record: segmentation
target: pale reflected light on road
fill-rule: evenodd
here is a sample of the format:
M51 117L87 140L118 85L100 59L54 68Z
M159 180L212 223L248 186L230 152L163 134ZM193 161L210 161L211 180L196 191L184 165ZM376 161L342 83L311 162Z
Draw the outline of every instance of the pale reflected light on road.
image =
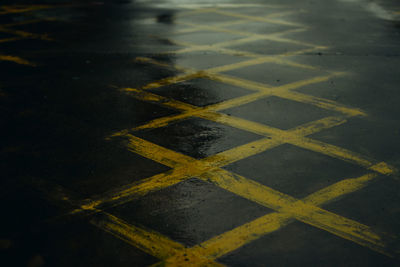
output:
M362 0L340 0L338 1L342 2L359 3L363 8L373 14L377 17L381 19L388 20L396 20L396 16L392 13L387 10L378 3L374 1Z

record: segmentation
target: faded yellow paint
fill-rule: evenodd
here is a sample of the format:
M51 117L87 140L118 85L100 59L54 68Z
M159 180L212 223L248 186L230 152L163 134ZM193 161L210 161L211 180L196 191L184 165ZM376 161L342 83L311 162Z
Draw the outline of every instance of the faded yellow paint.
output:
M150 83L143 87L141 88L144 89L152 89L157 88L163 86L169 85L188 80L199 78L201 78L205 76L203 72L199 71L201 72L190 73L172 77L169 77L156 82Z
M297 146L310 150L336 158L355 164L359 165L365 168L373 170L382 174L387 175L396 171L393 167L381 168L377 168L371 159L354 152L350 151L346 149L342 148L309 138L304 137L300 140L298 139L293 140L291 143Z
M291 15L300 13L302 11L282 11L284 12L280 11L282 12L278 12L270 14L264 17L265 18L271 19L272 18L277 18L279 17ZM280 20L279 23L281 22Z
M204 7L200 8L198 7L192 10L188 11L184 11L174 15L176 16L174 17L180 18L204 13L208 13L216 11L220 8L219 6L214 4L213 7ZM287 6L281 5L262 4L263 9L264 8L280 8L278 9L288 8ZM269 14L271 15L264 16L268 18L271 17L278 17L280 16L276 14L288 15L287 13L280 11L280 12ZM245 4L235 4L231 6L233 6L237 8L245 7L249 7L249 5ZM226 5L223 6L226 7ZM287 11L290 12L292 11Z
M320 206L328 203L342 196L359 190L363 188L371 182L371 181L379 176L377 173L369 173L362 176L355 178L350 178L342 180L338 182L316 192L310 195L304 199L305 202L316 206Z
M369 169L382 174L385 175L389 175L396 172L396 169L393 167L384 162L380 162L376 164L369 167Z
M138 247L142 250L149 254L161 259L167 258L171 255L175 254L177 250L182 250L184 249L183 245L175 242L153 231L143 229L129 224L118 218L106 212L102 212L104 218L101 220L96 219L90 220L93 224L117 236L121 239L133 245Z
M17 21L19 22L8 23L0 25L0 32L15 35L14 37L11 37L0 39L0 43L12 42L27 39L27 38L44 40L49 41L53 40L46 34L38 34L12 29L13 26L25 25L35 23L42 21L49 21L56 20L53 18L42 18L40 19L36 19ZM0 15L16 13L21 13L50 8L54 6L46 5L11 5L9 6L0 6ZM15 56L0 56L0 60L11 61L20 64L26 65L35 66L35 64L19 57Z
M236 21L232 21L217 23L213 25L215 25L219 27L233 26L234 25L241 24L247 22L246 20L234 20ZM199 31L201 29L199 29L195 27L189 27L187 28L175 30L172 34L177 34L190 33Z
M206 25L197 25L192 23L184 22L177 22L177 24L180 24L186 26L198 28L200 30L205 30L217 32L226 33L242 36L250 36L259 37L264 39L278 42L294 44L302 46L313 47L322 49L327 47L324 46L317 46L313 44L306 42L289 39L280 37L279 36L278 34L258 34L249 32L245 32L237 30L229 29L221 27Z
M23 65L34 66L35 66L35 64L26 60L16 56L4 55L0 55L0 61L8 61Z
M351 108L341 104L335 101L325 99L305 94L298 92L289 91L284 92L282 91L275 95L277 96L291 100L308 104L313 105L319 107L323 109L339 112L351 116L366 116L365 112L359 109L355 108Z
M32 38L49 41L50 41L54 40L52 39L46 34L39 34L31 33L19 30L10 29L5 27L0 26L0 32L2 32L19 36L25 38Z
M240 62L212 68L206 70L207 72L214 73L224 72L233 70L246 67L259 65L267 62L274 63L289 65L290 64L297 67L311 69L315 69L315 67L309 66L304 64L290 63L285 63L289 61L284 61L278 57L274 56L262 56L264 57L260 57ZM306 52L310 50L306 49L290 53L285 53L288 55L292 55L305 53Z
M223 15L234 17L241 19L245 19L251 21L262 22L274 24L278 24L287 26L291 26L302 27L303 25L299 23L296 23L287 21L272 19L272 17L277 17L285 15L287 15L287 13L281 13L278 15L274 15L269 18L268 16L266 17L251 16L247 15L241 14L225 11L224 11L220 9L216 10L213 10L212 12Z
M0 15L10 14L17 13L23 13L41 10L46 9L58 8L79 6L88 5L86 4L81 5L77 4L65 3L63 4L47 5L39 4L25 5L21 4L5 5L0 6Z
M1 27L7 27L7 28L11 27L24 25L37 23L45 21L54 21L57 19L55 18L45 17L47 18L34 19L28 20L24 20L11 23L3 24L2 23Z
M191 250L187 249L182 245L154 231L144 229L128 223L106 212L102 212L102 218L98 219L95 218L91 220L92 224L106 231L120 239L132 245L153 256L166 261L161 265L186 266L225 266ZM154 265L158 266L159 264Z
M21 40L25 38L19 37L9 37L11 38L6 38L0 39L0 43L11 42Z
M39 10L44 9L48 9L54 7L50 5L4 5L0 7L3 11L0 11L0 15L15 13L21 13Z
M176 18L180 18L188 16L197 15L199 14L211 12L215 10L215 8L200 8L192 10L188 11L184 11L176 14L175 15Z
M279 36L291 33L299 32L307 30L305 28L300 28L296 29L291 29L284 31L270 34L266 35L254 35L234 40L224 41L213 44L205 45L199 45L181 41L179 41L172 39L168 39L168 41L174 44L181 46L187 46L184 48L177 50L166 52L166 54L180 54L189 52L206 50L209 51L215 51L227 54L235 55L239 55L249 57L257 57L264 56L259 54L245 51L234 50L228 49L222 49L225 47L229 47L244 44L251 42L263 40L273 38L273 36Z
M193 109L194 108L192 105L188 104L168 98L160 96L161 95L154 94L144 91L138 89L130 88L124 88L123 90L129 93L134 93L135 97L143 101L153 102L156 103L164 105L168 107L176 109L189 111Z
M266 38L262 36L280 36L285 35L289 33L307 30L307 26L301 26L301 28L296 28L282 31L263 35L256 35L251 37L261 40ZM217 29L234 26L235 25L242 24L248 22L247 20L235 20L233 21L224 22L220 23L214 24L212 25L218 28L215 29ZM184 29L178 30L174 33L176 34L188 33L202 31L204 30L201 26L194 24L190 25L185 25L189 27ZM281 15L284 13L277 13Z

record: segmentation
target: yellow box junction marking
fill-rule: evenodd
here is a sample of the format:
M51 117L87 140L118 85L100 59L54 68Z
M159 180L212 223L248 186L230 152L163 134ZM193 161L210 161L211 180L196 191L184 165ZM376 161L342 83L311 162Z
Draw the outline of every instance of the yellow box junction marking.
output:
M138 99L178 110L180 114L156 119L133 129L126 129L113 134L110 138L118 136L128 139L127 149L134 153L170 167L170 170L111 191L98 198L87 201L71 213L73 214L85 211L100 213L100 217L94 217L91 222L95 225L138 248L160 259L159 265L180 266L221 266L214 260L258 238L282 228L295 220L303 222L389 256L386 246L386 236L380 236L367 226L320 208L325 204L363 188L380 175L390 175L397 171L384 162L380 162L343 148L312 139L307 136L345 123L350 117L367 115L361 110L346 106L336 102L300 93L294 89L325 81L345 73L327 72L329 74L274 87L268 85L223 74L221 72L270 62L305 69L319 69L313 66L296 63L286 59L290 56L327 48L281 37L295 30L272 34L262 35L223 28L236 22L228 22L213 26L181 23L189 27L180 32L189 32L201 30L213 31L241 35L242 39L209 45L199 45L180 42L175 43L187 47L172 53L183 53L204 50L234 55L239 55L250 58L240 62L203 70L173 66L147 58L136 58L137 61L180 70L183 74L153 82L140 88L124 88L120 90ZM102 211L103 208L122 204L150 193L192 178L196 177L275 211L217 236L190 249L156 232L128 224L115 216ZM368 173L360 177L343 179L300 200L234 173L221 168L229 164L266 151L283 144L289 144L352 163L367 169ZM191 117L196 117L220 123L260 135L265 137L260 139L199 160L168 149L132 135L132 131L166 126L172 122L185 119ZM218 111L252 102L270 96L276 96L334 111L340 114L307 123L288 130L283 130L240 118L223 114ZM204 78L248 89L253 93L204 107L198 107L149 92L146 90L190 80L197 78ZM267 56L226 48L234 44L252 42L258 40L266 40L303 45L306 49L275 56ZM211 12L239 19L235 24L252 21L294 26L305 27L299 24L275 19L283 14L276 13L272 16L262 17L250 16L226 11L216 8L209 8L186 12L188 14L197 14Z
M26 25L40 22L45 21L52 21L56 18L42 18L38 19L25 20L18 22L4 24L0 24L0 32L9 34L14 36L12 37L0 39L0 46L2 42L3 43L29 39L36 39L46 41L54 41L46 34L37 34L24 31L20 30L13 29L13 27L21 25ZM8 5L10 6L4 5L0 7L0 16L2 15L20 13L26 13L39 10L55 8L60 7L67 7L71 5ZM17 56L9 55L0 55L0 61L9 61L18 64L33 66L37 65Z
M106 213L102 220L94 219L91 222L102 229L125 241L162 260L158 265L175 266L186 266L189 264L195 266L220 265L212 261L253 241L267 234L278 230L284 227L293 221L292 215L279 212L273 212L219 235L191 248L187 248L180 244L175 242L156 232L131 225L112 215ZM377 173L370 173L357 178L353 178L345 179L326 188L316 192L303 199L303 203L320 206L334 200L339 197L351 193L364 187L373 179L377 177Z

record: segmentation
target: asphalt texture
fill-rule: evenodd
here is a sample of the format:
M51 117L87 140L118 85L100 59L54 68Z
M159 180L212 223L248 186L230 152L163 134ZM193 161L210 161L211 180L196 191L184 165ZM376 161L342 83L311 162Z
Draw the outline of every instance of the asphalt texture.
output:
M164 0L54 1L2 0L0 4L0 106L1 112L0 179L0 266L400 266L400 260L400 67L400 2L392 0L283 0L247 1L225 0L214 1Z

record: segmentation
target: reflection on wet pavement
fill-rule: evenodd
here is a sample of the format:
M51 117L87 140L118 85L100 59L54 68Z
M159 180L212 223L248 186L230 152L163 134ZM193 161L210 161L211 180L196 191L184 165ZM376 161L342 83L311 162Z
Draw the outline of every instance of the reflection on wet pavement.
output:
M399 31L397 13L400 7L395 1L334 0L317 3L306 1L197 1L181 0L78 2L48 1L32 4L25 0L15 1L8 0L0 6L0 95L4 136L1 153L4 178L1 185L2 207L5 215L0 236L0 249L8 266L210 266L349 266L394 266L398 264L400 224L398 169L400 165L400 145L398 77Z

